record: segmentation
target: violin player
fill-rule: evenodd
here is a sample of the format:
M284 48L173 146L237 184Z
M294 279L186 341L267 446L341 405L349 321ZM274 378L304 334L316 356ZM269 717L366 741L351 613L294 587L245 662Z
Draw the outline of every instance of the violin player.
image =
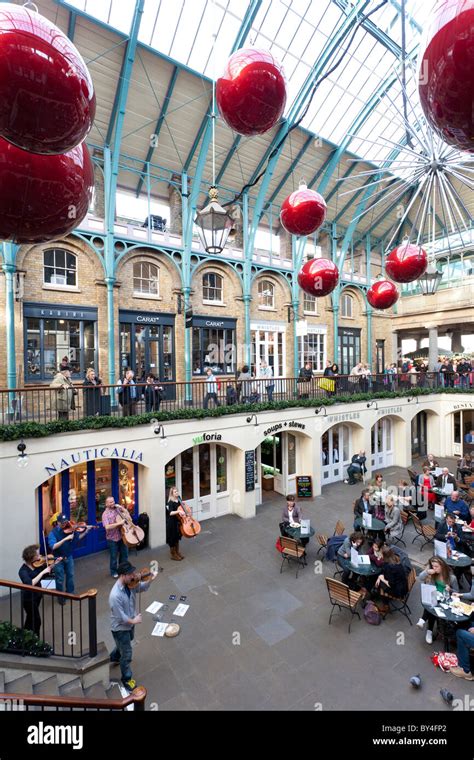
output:
M66 579L66 593L75 594L74 579L74 563L73 554L75 539L82 541L93 526L88 526L81 532L77 532L71 529L69 520L65 514L59 514L55 516L54 526L48 537L48 545L55 559L60 557L63 559L55 567L56 591L64 591L64 579ZM66 600L62 598L58 597L58 603L62 605L66 605Z
M23 564L20 568L18 573L21 581L25 586L37 586L45 575L50 574L51 570L51 565L46 562L44 568L34 566L40 559L39 546L36 544L27 546L22 553ZM21 599L25 617L23 628L32 631L39 637L41 625L41 618L39 610L41 602L42 594L33 592L27 588L21 591Z
M132 676L131 664L132 660L132 642L134 638L134 625L142 623L142 616L136 612L136 596L138 592L146 591L158 573L154 571L150 573L150 581L135 583L136 569L130 562L126 561L118 565L118 578L109 595L109 604L111 612L111 630L115 643L115 647L110 656L111 663L120 665L122 685L130 692L137 686ZM132 583L133 587L128 586Z
M105 508L102 517L102 523L106 531L106 537L110 558L110 573L112 577L118 578L118 565L128 561L128 548L123 540L120 528L124 525L124 519L122 518L118 507L113 496L108 496L105 501Z

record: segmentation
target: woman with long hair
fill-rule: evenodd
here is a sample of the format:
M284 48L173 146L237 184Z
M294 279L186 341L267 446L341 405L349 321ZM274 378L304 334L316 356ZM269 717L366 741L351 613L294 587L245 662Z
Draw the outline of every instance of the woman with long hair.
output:
M433 556L428 562L424 571L418 577L420 582L434 585L439 593L443 593L446 591L458 591L458 582L445 560L437 556ZM427 643L431 645L433 638L432 634L436 616L426 610L424 610L423 614L416 624L418 628L423 629L427 621L428 627L425 638Z
M390 547L382 547L382 555L383 563L381 568L382 572L378 577L375 585L377 589L381 588L392 596L400 599L404 598L408 591L406 574L399 557Z
M179 542L181 538L180 521L178 515L178 511L181 501L177 488L173 486L169 489L168 499L166 505L166 542L169 546L171 559L179 561L185 558L179 551Z

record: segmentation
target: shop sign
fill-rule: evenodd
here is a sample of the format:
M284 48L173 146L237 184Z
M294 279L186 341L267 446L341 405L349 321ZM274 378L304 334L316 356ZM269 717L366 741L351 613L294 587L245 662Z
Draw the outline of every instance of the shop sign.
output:
M48 477L50 477L62 471L82 462L91 461L95 459L124 459L136 462L143 462L143 452L123 447L105 447L92 448L69 453L63 456L58 465L53 464L45 467Z
M273 435L274 433L279 432L288 428L304 430L307 426L305 424L294 421L285 422L276 424L264 431L265 436Z
M403 413L403 408L400 406L396 407L391 407L385 408L378 410L377 417L380 417L386 415Z
M245 488L246 492L254 491L255 487L255 450L245 451L245 481L246 485Z
M470 409L474 408L474 403L472 402L465 402L467 403L462 403L454 405L453 407L453 411L459 410L462 409Z
M213 433L213 434L208 433L204 433L192 438L193 445L197 445L213 441L222 441L222 435Z
M350 412L344 414L332 415L327 417L327 423L334 423L348 421L360 418L360 412Z

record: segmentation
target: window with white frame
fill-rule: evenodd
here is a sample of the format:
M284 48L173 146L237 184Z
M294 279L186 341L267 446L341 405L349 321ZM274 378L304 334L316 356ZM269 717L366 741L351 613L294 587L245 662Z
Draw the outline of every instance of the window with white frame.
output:
M159 296L159 267L151 262L143 261L139 261L133 263L133 290L136 295L145 295L155 297Z
M77 256L69 251L59 248L52 248L44 251L44 284L66 287L77 287Z
M258 304L260 309L275 309L275 286L271 281L267 280L260 280L258 284Z
M321 372L325 369L326 355L326 334L318 332L308 332L308 334L300 337L300 362L301 366L309 362L313 371Z
M317 300L315 296L305 293L304 295L303 308L304 312L310 314L317 315Z
M217 273L211 272L203 274L203 301L206 302L223 303L223 277Z
M353 318L353 297L349 294L342 294L341 299L341 317L349 318Z

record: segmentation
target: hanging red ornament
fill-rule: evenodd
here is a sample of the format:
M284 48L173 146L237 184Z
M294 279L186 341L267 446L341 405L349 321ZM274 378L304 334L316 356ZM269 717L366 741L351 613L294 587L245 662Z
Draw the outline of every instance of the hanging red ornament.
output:
M290 234L306 236L315 232L322 224L326 218L327 207L323 197L318 193L312 189L308 189L305 183L301 182L298 190L290 194L283 202L280 213L280 220L282 225Z
M325 296L332 292L337 285L339 280L339 272L337 266L330 260L323 258L311 259L305 262L298 274L298 283L304 292L312 296L321 297Z
M416 280L423 275L426 270L428 263L428 257L426 252L422 247L405 242L392 251L387 257L385 263L385 269L388 276L397 283L408 283Z
M424 48L420 49L419 62L419 93L424 112L430 124L447 143L465 151L474 152L474 0L440 0L432 12L426 33Z
M381 280L377 280L370 288L367 293L367 299L370 305L374 308L380 310L388 309L394 305L399 299L399 293L394 283L383 279Z
M22 149L41 154L62 154L79 145L91 128L95 114L96 102L93 85L87 67L77 49L62 31L47 19L35 11L17 5L0 3L0 135Z
M0 137L0 239L13 241L18 244L44 242L67 234L77 227L85 216L92 198L94 179L92 161L85 143L62 155L44 156L21 150Z
M286 103L286 84L282 67L269 51L254 49L243 49L237 51L230 57L223 75L216 83L216 99L220 114L229 127L240 134L248 136L262 134L272 128L281 117Z

